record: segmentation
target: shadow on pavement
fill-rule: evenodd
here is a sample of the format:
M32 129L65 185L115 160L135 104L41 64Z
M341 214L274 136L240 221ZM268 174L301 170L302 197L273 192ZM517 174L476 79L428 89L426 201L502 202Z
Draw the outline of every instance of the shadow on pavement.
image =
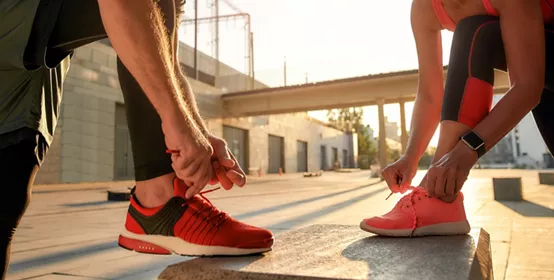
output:
M511 209L519 214L523 216L530 217L554 217L554 210L550 208L543 206L527 200L519 202L509 201L498 201L506 207Z
M328 194L320 196L292 202L273 206L254 211L240 214L233 217L240 220L252 217L263 214L269 213L296 206L306 203L312 202L328 198L352 192L381 183L381 181L380 181L360 186L355 188L333 193Z
M389 188L385 186L381 188L376 189L368 193L363 194L353 198L347 199L342 202L327 206L325 208L305 214L301 216L298 216L292 219L286 220L268 227L272 228L291 228L295 225L300 223L318 218L334 212L338 211L343 208L347 207L355 203L362 201L379 193ZM359 189L367 186L363 186L356 189Z
M30 268L34 268L51 264L58 263L70 260L75 258L82 257L93 254L108 250L113 250L119 248L117 241L110 240L105 242L93 244L87 246L74 249L66 250L62 250L58 252L50 254L46 254L41 256L25 259L20 261L12 262L9 267L8 271L11 273L22 271Z
M121 201L112 201L104 200L102 201L83 202L81 203L69 203L61 205L63 206L68 207L72 207L79 208L77 207L96 206L100 206L108 204L115 204L123 202ZM123 201L127 204L130 203L127 201Z

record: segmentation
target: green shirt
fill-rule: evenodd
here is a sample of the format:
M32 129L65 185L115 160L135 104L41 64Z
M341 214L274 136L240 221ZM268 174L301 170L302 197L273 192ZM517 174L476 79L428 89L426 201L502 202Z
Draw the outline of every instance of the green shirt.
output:
M69 56L62 57L60 63L49 67L39 62L35 67L24 64L23 57L30 37L37 11L50 15L42 18L54 18L53 9L60 6L53 3L60 0L50 1L46 0L42 3L38 0L0 0L0 55L0 147L10 144L10 139L15 137L6 134L25 127L38 131L44 138L49 146L52 141L60 110L60 104L62 96L62 85L69 68ZM33 44L37 51L37 57L44 56L37 61L44 61L46 41L53 27L52 19L48 25L41 23L41 39L34 40ZM39 5L44 3L49 1L48 5L40 5L42 9L39 9Z

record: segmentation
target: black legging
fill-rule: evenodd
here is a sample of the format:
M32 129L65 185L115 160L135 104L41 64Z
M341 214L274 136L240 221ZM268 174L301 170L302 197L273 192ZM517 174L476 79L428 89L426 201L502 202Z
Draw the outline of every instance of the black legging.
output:
M4 279L8 266L11 238L30 200L30 191L41 160L36 158L39 153L41 157L47 150L42 139L35 139L40 136L29 129L22 129L26 133L10 133L19 137L31 135L6 147L0 147L0 177L3 181L3 194L0 199L0 279ZM135 169L135 180L140 181L150 179L173 172L169 155L165 153L166 147L161 127L161 119L138 84L119 59L117 66L120 85L123 93L128 124L132 146ZM48 65L55 63L73 50L90 43L107 37L101 18L97 0L65 0L62 5L49 41L46 60ZM159 0L157 2L164 17L165 24L171 39L176 31L177 23L183 10L184 0ZM25 54L25 58L30 60L31 65L41 55L40 48L32 44L42 41L43 36L44 24L36 19ZM40 9L36 17L40 18Z
M457 24L453 39L449 63L442 110L441 119L459 122L473 128L490 112L492 100L494 79L494 69L507 71L507 67L499 21L498 17L478 15L466 18L462 20ZM546 62L545 85L540 103L532 110L536 124L549 150L554 152L554 34L552 28L546 27L545 35L546 51Z

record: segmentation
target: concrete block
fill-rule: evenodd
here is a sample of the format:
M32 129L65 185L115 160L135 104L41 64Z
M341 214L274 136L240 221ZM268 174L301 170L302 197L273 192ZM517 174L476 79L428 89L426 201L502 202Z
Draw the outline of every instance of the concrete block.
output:
M182 262L168 267L158 276L159 280L220 279L253 279L272 280L293 279L297 280L310 279L446 279L452 280L463 279L493 279L493 270L489 234L481 229L473 229L469 235L440 237L406 238L386 238L370 235L360 230L358 226L330 225L315 225L305 228L285 233L277 238L273 251L262 255L234 258L200 258Z
M129 188L119 188L117 189L110 189L107 191L108 197L107 196L108 201L130 201L131 191Z
M546 171L548 172L540 172L538 173L539 177L539 184L548 185L554 185L554 172L550 172Z
M522 188L521 177L514 177L512 178L493 178L494 198L498 201L519 201L523 200L522 192Z

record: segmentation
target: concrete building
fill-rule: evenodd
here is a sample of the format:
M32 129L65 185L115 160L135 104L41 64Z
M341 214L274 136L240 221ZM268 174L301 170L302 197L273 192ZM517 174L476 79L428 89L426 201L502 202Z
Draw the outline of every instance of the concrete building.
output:
M59 123L56 129L55 138L45 162L36 179L37 184L133 179L134 174L131 148L124 107L124 102L117 77L115 52L107 41L91 44L76 50L64 88L64 94ZM336 160L343 166L351 166L357 156L356 135L346 133L311 119L304 113L249 117L224 117L224 105L221 98L222 92L243 90L253 81L236 70L224 64L219 64L219 76L215 76L217 64L215 60L203 53L198 54L198 75L192 67L193 51L191 47L180 44L180 60L185 71L190 78L200 111L210 130L215 135L224 138L246 172L258 173L258 168L263 173L278 173L280 168L285 172L313 171L330 168ZM256 88L265 86L255 80Z

